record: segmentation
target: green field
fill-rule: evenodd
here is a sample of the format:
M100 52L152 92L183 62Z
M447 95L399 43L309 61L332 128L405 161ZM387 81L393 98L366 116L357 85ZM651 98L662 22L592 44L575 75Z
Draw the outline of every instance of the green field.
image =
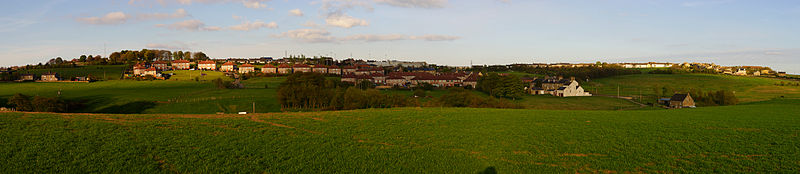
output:
M678 110L626 111L567 111L439 108L403 108L304 113L286 113L247 115L166 115L154 114L132 115L17 113L0 113L0 162L0 171L11 173L31 172L36 173L263 173L475 173L484 171L502 173L587 173L591 172L698 173L793 173L800 170L800 100L783 99L742 105Z
M116 80L121 79L125 69L129 67L125 65L94 65L92 66L84 66L73 68L61 68L39 69L34 69L30 70L20 71L21 74L33 74L39 76L43 73L52 72L57 72L62 79L70 79L74 77L84 76L91 75L100 80Z
M677 90L700 89L704 91L719 90L733 90L741 102L749 102L769 100L783 96L787 98L800 98L800 87L792 86L776 86L776 84L782 81L788 82L790 81L768 78L735 76L723 75L699 74L637 74L598 79L595 79L588 83L581 84L586 90L595 93L610 95L617 95L617 88L619 85L621 95L626 96L642 95L654 95L653 87L670 87Z

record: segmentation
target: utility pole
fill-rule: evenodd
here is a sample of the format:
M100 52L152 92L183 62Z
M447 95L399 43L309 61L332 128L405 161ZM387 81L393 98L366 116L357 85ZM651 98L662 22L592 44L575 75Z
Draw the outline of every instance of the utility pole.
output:
M256 113L255 102L253 102L253 112L251 113Z
M618 84L618 91L617 98L620 98L620 87Z

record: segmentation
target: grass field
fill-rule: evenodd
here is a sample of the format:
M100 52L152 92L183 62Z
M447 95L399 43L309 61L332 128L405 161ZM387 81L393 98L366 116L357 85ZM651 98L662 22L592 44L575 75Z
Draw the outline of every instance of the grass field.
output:
M0 113L0 163L0 171L15 173L29 172L44 173L262 173L475 173L484 171L502 173L585 173L593 172L696 173L792 173L800 170L800 106L800 100L784 99L733 106L675 110L631 111L566 111L438 108L404 108L305 113L284 113L249 115L116 115L21 113Z
M43 73L52 72L57 72L61 78L66 79L70 79L74 77L84 76L91 75L100 80L117 80L122 78L124 71L127 67L126 65L96 65L91 66L85 66L73 68L62 68L40 69L35 69L24 71L19 72L25 74L33 74L39 76Z
M582 84L586 90L595 93L596 89L600 94L613 95L617 95L617 86L619 86L621 95L626 96L630 96L642 94L645 95L654 95L653 88L667 86L676 89L702 89L703 91L720 90L733 90L741 102L751 102L768 100L782 96L790 98L796 98L800 97L800 87L788 86L776 86L775 84L785 80L755 77L747 77L723 75L699 74L638 74L612 77L592 80L591 82Z

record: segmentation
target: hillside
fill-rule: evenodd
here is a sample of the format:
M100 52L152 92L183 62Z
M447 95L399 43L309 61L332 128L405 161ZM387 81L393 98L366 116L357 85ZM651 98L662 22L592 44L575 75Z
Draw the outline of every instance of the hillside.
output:
M503 173L585 173L589 172L702 173L769 173L794 172L800 169L799 139L800 121L798 117L800 100L776 100L742 105L679 110L631 111L568 111L426 108L375 109L333 112L263 114L251 115L137 115L0 113L0 153L5 160L0 160L0 170L9 172L74 173L104 172L143 173L227 173L231 172L262 173L362 173L366 172L397 173L474 173L484 171Z
M733 90L741 102L751 102L769 100L783 96L787 98L800 98L800 87L792 86L776 86L780 81L788 82L790 81L776 79L756 77L747 77L724 75L700 74L638 74L636 75L626 75L599 79L595 79L590 82L583 84L585 89L594 93L609 95L617 95L617 88L619 85L621 95L626 96L632 96L641 94L646 96L655 94L653 88L658 87L668 87L679 90L684 89L700 89L704 91L719 90Z

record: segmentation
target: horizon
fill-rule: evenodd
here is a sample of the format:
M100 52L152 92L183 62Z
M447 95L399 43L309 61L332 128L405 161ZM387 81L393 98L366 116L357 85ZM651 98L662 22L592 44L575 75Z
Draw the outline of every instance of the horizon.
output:
M359 57L363 59L423 61L440 65L498 65L518 63L657 62L700 62L731 66L765 66L792 74L800 74L800 35L794 34L800 27L795 19L800 18L800 1L771 1L767 3L737 0L668 1L609 1L605 2L481 0L466 1L428 0L322 0L286 1L254 0L124 0L67 2L63 0L4 2L0 30L6 39L0 41L0 66L5 67L39 63L55 57L70 59L86 54L107 56L114 51L150 49L201 51L214 58L226 57L255 57L291 54L321 55L335 57Z

